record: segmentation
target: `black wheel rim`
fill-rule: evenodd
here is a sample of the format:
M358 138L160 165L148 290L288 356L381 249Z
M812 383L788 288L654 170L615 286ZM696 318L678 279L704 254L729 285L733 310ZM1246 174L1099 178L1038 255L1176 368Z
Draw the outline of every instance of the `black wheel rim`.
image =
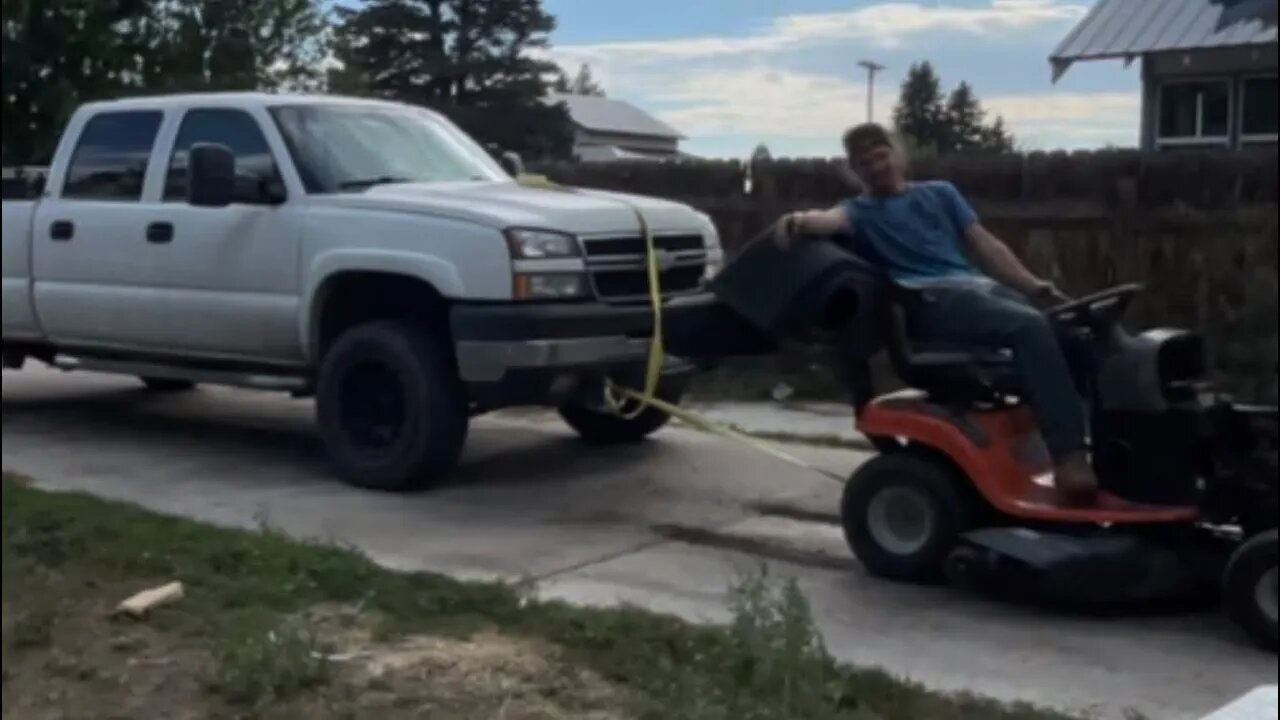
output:
M395 447L404 432L407 418L404 383L392 368L378 363L363 363L352 368L341 381L339 392L339 405L344 433L353 448L364 453L383 453Z

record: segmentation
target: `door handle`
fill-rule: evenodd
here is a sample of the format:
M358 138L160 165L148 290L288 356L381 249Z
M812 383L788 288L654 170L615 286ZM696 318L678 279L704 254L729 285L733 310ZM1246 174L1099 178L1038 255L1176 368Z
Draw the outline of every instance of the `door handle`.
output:
M172 241L174 236L174 226L168 222L156 222L148 225L146 232L147 241L151 243L160 244L166 244Z
M74 225L71 221L63 220L58 220L51 223L50 230L50 239L54 241L70 241L74 236Z

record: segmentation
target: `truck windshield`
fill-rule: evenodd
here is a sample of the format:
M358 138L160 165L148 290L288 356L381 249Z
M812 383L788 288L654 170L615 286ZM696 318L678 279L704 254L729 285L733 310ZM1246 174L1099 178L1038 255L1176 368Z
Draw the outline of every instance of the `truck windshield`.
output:
M311 193L359 192L380 184L407 182L493 181L509 178L497 163L477 144L452 124L419 109L352 105L305 104L273 107L271 111L307 190Z

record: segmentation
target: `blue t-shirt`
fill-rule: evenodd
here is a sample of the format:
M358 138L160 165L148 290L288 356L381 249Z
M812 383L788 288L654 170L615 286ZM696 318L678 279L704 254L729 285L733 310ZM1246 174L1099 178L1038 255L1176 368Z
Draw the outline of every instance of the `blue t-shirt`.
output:
M884 197L864 195L846 201L845 206L855 243L864 246L895 282L906 287L915 287L938 280L977 279L982 277L969 261L964 252L967 230L977 218L975 211L951 183L944 181L911 183L900 195Z

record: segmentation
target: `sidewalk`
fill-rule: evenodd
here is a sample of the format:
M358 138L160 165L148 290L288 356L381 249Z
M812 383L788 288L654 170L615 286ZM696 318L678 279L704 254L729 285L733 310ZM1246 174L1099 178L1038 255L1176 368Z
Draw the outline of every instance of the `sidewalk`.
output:
M868 446L866 439L855 430L852 409L849 405L835 403L777 402L713 402L687 404L688 409L701 414L714 421L748 433L785 438L831 441L835 440L855 446Z

